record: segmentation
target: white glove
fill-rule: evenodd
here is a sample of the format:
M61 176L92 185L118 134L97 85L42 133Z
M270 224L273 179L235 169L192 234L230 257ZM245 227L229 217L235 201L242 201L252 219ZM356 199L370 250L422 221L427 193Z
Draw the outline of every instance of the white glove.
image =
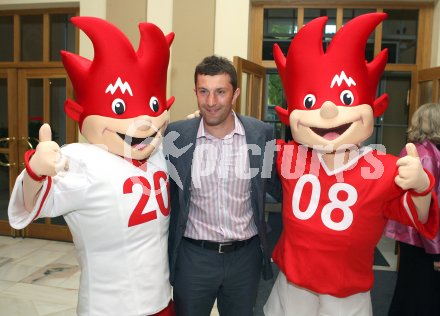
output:
M430 181L428 176L424 170L420 161L417 150L414 144L408 143L406 146L407 156L401 158L397 160L398 174L395 178L395 183L404 190L408 190L412 189L419 193L423 192L428 189L430 185Z

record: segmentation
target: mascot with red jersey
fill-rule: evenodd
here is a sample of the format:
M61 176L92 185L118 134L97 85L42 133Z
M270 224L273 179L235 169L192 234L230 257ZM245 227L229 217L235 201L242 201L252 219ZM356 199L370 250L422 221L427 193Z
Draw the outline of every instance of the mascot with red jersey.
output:
M123 33L113 25L101 19L89 17L74 17L71 22L87 34L94 46L94 57L93 61L65 51L61 52L63 63L76 91L76 101L66 100L65 107L66 114L78 122L81 132L89 142L70 144L61 148L51 140L51 129L46 123L40 128L40 142L35 150L27 152L25 158L26 169L18 176L11 198L8 211L11 225L17 229L22 229L38 218L64 216L72 234L81 269L79 296L77 315L158 315L165 316L174 315L171 304L167 247L169 216L169 189L168 174L161 144L162 136L169 119L169 109L175 98L166 99L166 83L170 49L174 34L164 35L158 27L149 23L139 23L141 38L137 52Z
M433 177L423 169L413 144L407 144L408 156L400 158L359 145L373 133L374 118L383 114L388 104L387 94L376 98L377 85L387 61L387 51L383 50L372 62L365 61L364 52L369 35L379 23L387 17L383 12L357 16L338 31L324 53L322 42L322 35L327 19L323 17L311 21L301 29L292 41L286 58L278 46L274 46L274 57L283 85L288 105L288 110L278 107L277 111L283 123L290 126L294 140L287 143L278 140L277 168L283 187L283 231L273 253L273 260L281 270L265 307L266 316L296 315L307 316L324 315L329 316L372 315L370 292L373 282L373 258L375 246L379 241L388 218L415 227L425 236L433 238L438 228L437 201L432 189L434 182Z

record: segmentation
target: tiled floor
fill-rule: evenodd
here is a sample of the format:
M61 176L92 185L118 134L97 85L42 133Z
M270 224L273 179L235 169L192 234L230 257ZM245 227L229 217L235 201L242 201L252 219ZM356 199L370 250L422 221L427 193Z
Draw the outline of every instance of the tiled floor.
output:
M73 244L69 243L35 239L12 238L0 236L0 316L72 316L76 315L75 309L77 302L77 293L80 272L76 258ZM384 237L378 246L385 258L390 263L390 267L374 267L383 270L395 270L396 264L396 257L394 253L394 241ZM216 307L210 316L219 316Z

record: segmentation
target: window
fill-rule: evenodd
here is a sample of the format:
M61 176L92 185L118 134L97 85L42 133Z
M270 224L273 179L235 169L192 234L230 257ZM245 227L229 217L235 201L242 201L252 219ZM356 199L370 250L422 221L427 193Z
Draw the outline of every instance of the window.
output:
M416 85L413 79L418 69L429 68L430 59L426 51L431 51L430 40L433 26L418 22L421 20L432 20L433 10L433 4L407 3L403 8L397 4L380 7L375 7L371 5L358 5L354 7L352 1L349 6L339 5L329 5L328 2L316 3L312 5L290 3L286 2L285 6L275 5L270 2L260 1L252 7L253 21L259 21L259 27L254 25L252 31L250 60L264 66L267 72L266 83L266 89L265 120L273 124L277 129L276 134L288 139L288 135L279 121L274 109L275 104L286 107L284 96L279 90L279 79L272 53L273 44L277 43L286 56L289 45L300 27L314 19L320 16L327 16L328 20L323 35L323 48L326 48L337 30L354 17L371 12L384 12L388 14L388 18L371 34L367 42L365 53L367 61L371 61L382 49L387 48L389 52L389 57L386 71L382 77L378 94L388 93L390 97L390 105L384 116L376 120L375 131L370 141L384 144L392 154L398 154L400 147L406 140L406 130L411 113L415 110L416 102ZM425 51L424 55L419 53ZM394 122L396 118L398 123Z
M2 39L2 45L0 45L0 67L2 62L60 62L61 58L59 54L60 50L76 51L75 28L69 21L72 16L77 15L74 9L69 10L44 12L40 11L25 11L21 14L5 12L0 12L0 32ZM18 37L14 38L14 33L19 33ZM18 21L19 28L15 28Z

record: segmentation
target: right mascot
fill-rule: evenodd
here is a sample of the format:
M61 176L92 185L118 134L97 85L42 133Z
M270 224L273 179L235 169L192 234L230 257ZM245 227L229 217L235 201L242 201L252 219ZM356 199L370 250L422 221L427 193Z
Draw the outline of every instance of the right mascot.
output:
M387 17L385 13L372 13L359 16L348 22L336 34L324 53L322 42L323 31L328 17L320 17L310 22L301 29L292 41L286 58L278 46L274 45L274 58L283 84L288 106L287 110L277 106L277 112L282 122L291 128L293 141L286 143L278 140L277 170L283 186L283 231L273 253L273 259L279 268L280 272L264 309L266 316L296 315L357 316L372 315L370 292L373 284L373 269L374 249L382 235L387 218L415 227L424 237L433 238L438 230L437 199L432 190L434 183L433 176L422 168L414 144L406 144L408 156L399 158L360 144L372 135L374 124L374 118L383 114L388 104L388 97L385 93L376 99L377 86L387 61L387 50L383 50L370 63L365 60L365 50L367 39L376 26Z

